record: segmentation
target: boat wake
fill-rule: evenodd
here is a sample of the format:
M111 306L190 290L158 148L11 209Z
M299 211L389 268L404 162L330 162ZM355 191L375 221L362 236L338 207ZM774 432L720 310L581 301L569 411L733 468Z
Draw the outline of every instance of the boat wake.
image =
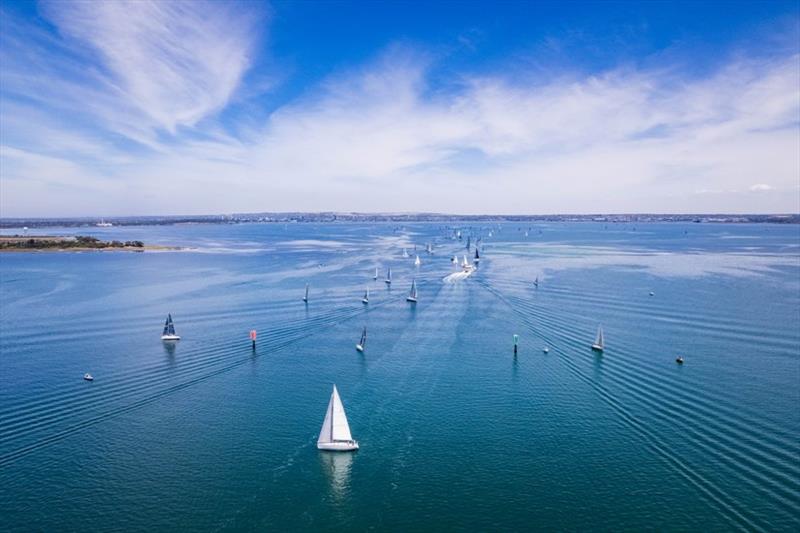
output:
M470 271L462 271L460 272L456 272L449 275L443 278L443 283L453 283L461 281L465 279L470 276L474 272Z

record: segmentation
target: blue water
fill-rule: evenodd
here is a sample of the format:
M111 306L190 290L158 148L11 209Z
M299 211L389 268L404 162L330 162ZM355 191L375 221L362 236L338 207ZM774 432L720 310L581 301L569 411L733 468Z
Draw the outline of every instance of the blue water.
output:
M19 253L0 255L0 512L3 530L367 530L797 530L800 526L800 227L779 225L511 223L462 225L463 235L483 236L482 262L474 276L446 283L452 255L467 252L442 224L271 224L88 228L76 233L190 247L181 252ZM352 454L319 453L315 442L334 382L339 389L360 451ZM158 336L169 311L183 340L173 346L163 345ZM602 356L588 349L601 322L608 347ZM416 244L423 263L418 269L400 254ZM416 308L404 300L413 277L420 285ZM353 349L364 325L370 334L364 355ZM248 331L258 330L257 351L250 350ZM389 265L395 276L390 290L382 280ZM519 355L513 357L512 335L520 336ZM302 304L304 284L310 283L310 303ZM423 252L426 241L437 245L433 256ZM370 305L359 302L369 286ZM74 233L65 227L47 233Z

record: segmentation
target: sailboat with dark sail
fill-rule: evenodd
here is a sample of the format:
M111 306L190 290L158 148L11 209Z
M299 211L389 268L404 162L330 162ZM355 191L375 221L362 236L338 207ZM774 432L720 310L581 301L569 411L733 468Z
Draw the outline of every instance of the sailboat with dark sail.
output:
M362 299L362 303L364 304L368 304L369 302L369 288L366 288L364 295Z
M406 300L409 302L413 303L417 303L417 289L415 280L412 280L412 284L409 295Z
M385 282L387 285L391 285L392 280L391 279L391 268L389 267L387 271L387 276L385 280Z
M176 334L175 328L171 314L168 314L163 330L162 336L161 337L162 341L176 341L180 340L180 336Z
M305 286L305 293L303 298L303 302L306 303L308 303L309 291L309 285L308 282Z
M356 346L356 350L360 352L364 352L365 348L367 335L367 330L364 326L360 340Z

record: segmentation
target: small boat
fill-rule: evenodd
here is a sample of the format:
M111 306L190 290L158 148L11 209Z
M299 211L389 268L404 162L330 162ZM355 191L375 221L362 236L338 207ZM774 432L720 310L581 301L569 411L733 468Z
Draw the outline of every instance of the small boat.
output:
M408 258L409 256L409 255L406 249L404 247L402 255L403 258Z
M369 302L369 288L367 288L362 299L362 303L364 304L368 304Z
M385 280L385 282L387 285L391 285L392 280L391 279L391 268L388 268L387 272L387 276Z
M332 451L353 451L359 448L358 443L352 437L344 408L335 385L334 384L333 390L318 439L317 444L318 449Z
M476 246L474 258L474 263L478 263L480 261L480 257L478 247Z
M652 291L650 291L649 294L650 296L654 296L654 292Z
M678 356L676 359L676 363L679 364L683 364L684 362L684 360L682 356Z
M89 373L86 373L83 377L84 380L88 381L92 381L94 380L93 376Z
M544 347L543 349L543 353L549 353L549 347Z
M533 282L534 287L537 287L538 289L539 284L538 275Z
M356 346L356 350L360 352L363 352L365 348L367 333L366 327L364 327L360 340Z
M305 287L305 293L303 298L303 302L307 303L308 302L309 290L309 284L306 284Z
M421 265L421 261L419 255L417 255L414 262L414 265L418 267Z
M451 260L452 263L457 264L458 264L458 259L456 255L454 255Z
M413 303L417 303L417 289L415 280L412 280L412 284L409 295L406 300L409 302Z
M433 254L433 245L430 243L428 243L426 248L426 252L429 254Z
M464 272L472 272L475 268L469 263L467 258L465 254L461 265Z
M598 325L598 328L595 340L591 347L593 351L604 352L604 337L602 327Z
M176 334L174 324L170 314L168 314L163 330L161 337L162 341L176 341L180 340L180 336Z
M376 266L375 271L373 279L376 280L378 279L378 269Z

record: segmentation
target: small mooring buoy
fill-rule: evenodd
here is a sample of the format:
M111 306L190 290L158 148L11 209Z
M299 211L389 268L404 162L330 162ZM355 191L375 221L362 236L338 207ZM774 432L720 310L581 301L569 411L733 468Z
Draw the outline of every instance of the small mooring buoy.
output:
M256 346L256 342L257 334L256 330L251 330L249 335L252 343L252 349L255 350Z
M514 355L517 355L518 351L518 335L516 334L513 335L514 347Z

